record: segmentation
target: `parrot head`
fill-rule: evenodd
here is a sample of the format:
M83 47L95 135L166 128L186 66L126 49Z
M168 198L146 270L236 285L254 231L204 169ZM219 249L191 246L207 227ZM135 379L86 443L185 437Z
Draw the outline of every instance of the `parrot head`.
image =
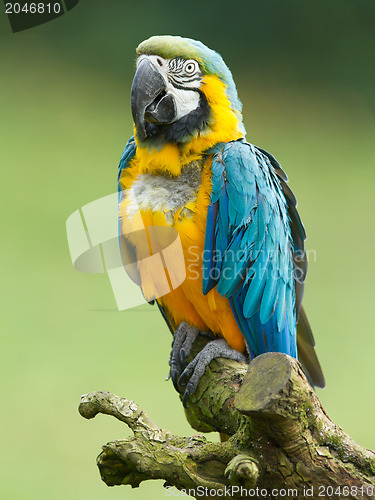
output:
M166 146L197 151L209 148L215 144L244 137L245 132L242 122L241 110L242 106L230 71L219 54L198 41L192 39L169 36L154 36L143 42L137 48L136 70L131 91L131 105L137 145L150 149L159 150Z

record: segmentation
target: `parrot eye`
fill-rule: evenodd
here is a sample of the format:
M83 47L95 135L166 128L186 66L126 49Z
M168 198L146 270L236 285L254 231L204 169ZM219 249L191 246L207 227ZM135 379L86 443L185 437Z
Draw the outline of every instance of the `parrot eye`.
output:
M184 66L184 70L188 75L192 75L194 73L198 70L198 65L196 61L192 60L189 60L185 62Z

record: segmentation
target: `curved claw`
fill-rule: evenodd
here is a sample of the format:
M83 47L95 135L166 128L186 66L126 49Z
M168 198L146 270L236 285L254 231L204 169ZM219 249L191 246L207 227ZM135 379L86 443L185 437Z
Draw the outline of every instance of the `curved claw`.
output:
M224 338L219 340L210 341L187 366L178 379L178 385L186 385L185 393L182 400L184 407L187 407L186 402L189 397L196 392L199 382L207 367L213 359L220 358L220 357L234 360L238 362L248 362L245 355L237 351L230 348Z
M180 392L178 381L181 374L185 366L186 357L190 354L193 344L199 333L198 329L189 325L185 321L179 325L175 333L172 344L172 348L169 361L170 367L170 377L176 390Z

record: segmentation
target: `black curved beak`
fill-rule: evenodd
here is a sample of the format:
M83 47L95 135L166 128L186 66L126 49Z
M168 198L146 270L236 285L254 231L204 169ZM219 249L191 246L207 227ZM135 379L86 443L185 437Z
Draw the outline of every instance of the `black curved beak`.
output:
M137 69L133 80L131 92L131 105L132 113L138 136L142 140L146 139L147 135L145 126L146 122L160 124L165 124L172 123L176 116L176 107L174 99L170 94L166 94L166 87L165 80L150 60L144 58L140 63Z

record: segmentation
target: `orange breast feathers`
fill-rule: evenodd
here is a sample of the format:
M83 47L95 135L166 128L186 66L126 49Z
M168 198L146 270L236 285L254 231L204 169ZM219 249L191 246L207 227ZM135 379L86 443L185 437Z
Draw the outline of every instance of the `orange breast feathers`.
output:
M211 157L202 168L199 187L195 198L171 212L163 198L162 181L158 186L152 174L138 175L139 160L136 156L128 169L124 171L120 183L124 189L124 196L119 208L121 232L136 250L139 279L145 298L150 300L157 296L160 304L165 308L167 315L174 327L185 321L203 331L208 330L224 338L232 348L242 352L245 350L245 342L235 320L228 300L220 296L214 288L205 296L202 292L202 266L204 255L204 247L207 209L210 201L211 183ZM150 235L154 226L172 228L177 231L184 257L184 262L182 271L177 257L170 253L168 257L168 267L157 271L165 274L171 291L166 290L165 280L154 280L155 270L152 262L145 257L152 254ZM172 282L182 283L174 289ZM187 273L183 281L179 278ZM169 182L166 176L164 181ZM178 263L175 267L172 262Z

